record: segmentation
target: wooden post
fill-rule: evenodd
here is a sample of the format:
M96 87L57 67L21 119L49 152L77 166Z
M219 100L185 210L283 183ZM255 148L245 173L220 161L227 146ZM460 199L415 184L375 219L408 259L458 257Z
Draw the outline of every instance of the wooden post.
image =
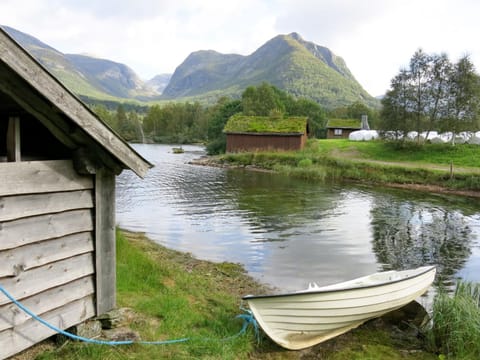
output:
M20 119L17 117L10 117L8 122L7 135L7 162L21 162L20 133Z
M115 175L111 172L104 169L97 169L95 177L95 240L96 286L96 304L97 316L105 313L113 309L116 305L116 250L115 217Z

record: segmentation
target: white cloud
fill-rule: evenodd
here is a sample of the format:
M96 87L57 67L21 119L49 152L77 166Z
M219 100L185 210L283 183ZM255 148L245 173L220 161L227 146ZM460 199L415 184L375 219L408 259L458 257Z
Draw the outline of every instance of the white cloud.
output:
M171 72L193 51L210 49L225 53L249 54L279 33L299 32L304 39L328 47L336 54L343 57L355 77L372 95L379 95L387 89L390 81L409 60L415 50L420 47L429 52L447 52L453 60L466 53L470 53L473 62L480 67L480 44L476 38L480 31L480 26L477 17L480 12L480 3L475 0L372 0L366 3L353 0L232 0L228 1L164 0L82 0L1 0L0 5L0 23L30 34L65 53L93 53L99 56L127 64L143 77L148 78L162 72Z

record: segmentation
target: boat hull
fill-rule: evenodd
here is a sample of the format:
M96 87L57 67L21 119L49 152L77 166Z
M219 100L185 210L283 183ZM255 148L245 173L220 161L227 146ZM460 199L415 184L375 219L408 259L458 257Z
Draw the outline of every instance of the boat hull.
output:
M246 296L242 299L247 301L252 312L260 326L269 337L282 347L293 350L298 350L312 346L344 333L371 319L402 307L425 293L432 283L435 276L435 267L423 267L417 269L401 271L392 271L375 274L347 282L325 287L314 287L307 290L289 294L262 296Z

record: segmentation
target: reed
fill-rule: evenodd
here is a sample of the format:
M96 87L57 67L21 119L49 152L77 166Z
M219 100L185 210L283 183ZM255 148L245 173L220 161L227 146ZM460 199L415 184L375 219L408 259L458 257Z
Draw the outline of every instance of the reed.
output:
M432 328L427 332L430 348L448 358L457 359L480 359L480 284L460 281L457 285L455 293L451 296L443 291L438 294L434 301L432 320Z

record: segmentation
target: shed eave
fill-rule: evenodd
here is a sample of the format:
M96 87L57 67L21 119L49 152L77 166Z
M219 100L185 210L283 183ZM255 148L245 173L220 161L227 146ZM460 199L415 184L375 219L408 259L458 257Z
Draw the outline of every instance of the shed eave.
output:
M68 89L5 31L0 26L0 60L58 109L74 123L84 130L87 134L121 164L123 169L130 169L139 176L143 178L153 165L139 154L91 111L81 100Z

